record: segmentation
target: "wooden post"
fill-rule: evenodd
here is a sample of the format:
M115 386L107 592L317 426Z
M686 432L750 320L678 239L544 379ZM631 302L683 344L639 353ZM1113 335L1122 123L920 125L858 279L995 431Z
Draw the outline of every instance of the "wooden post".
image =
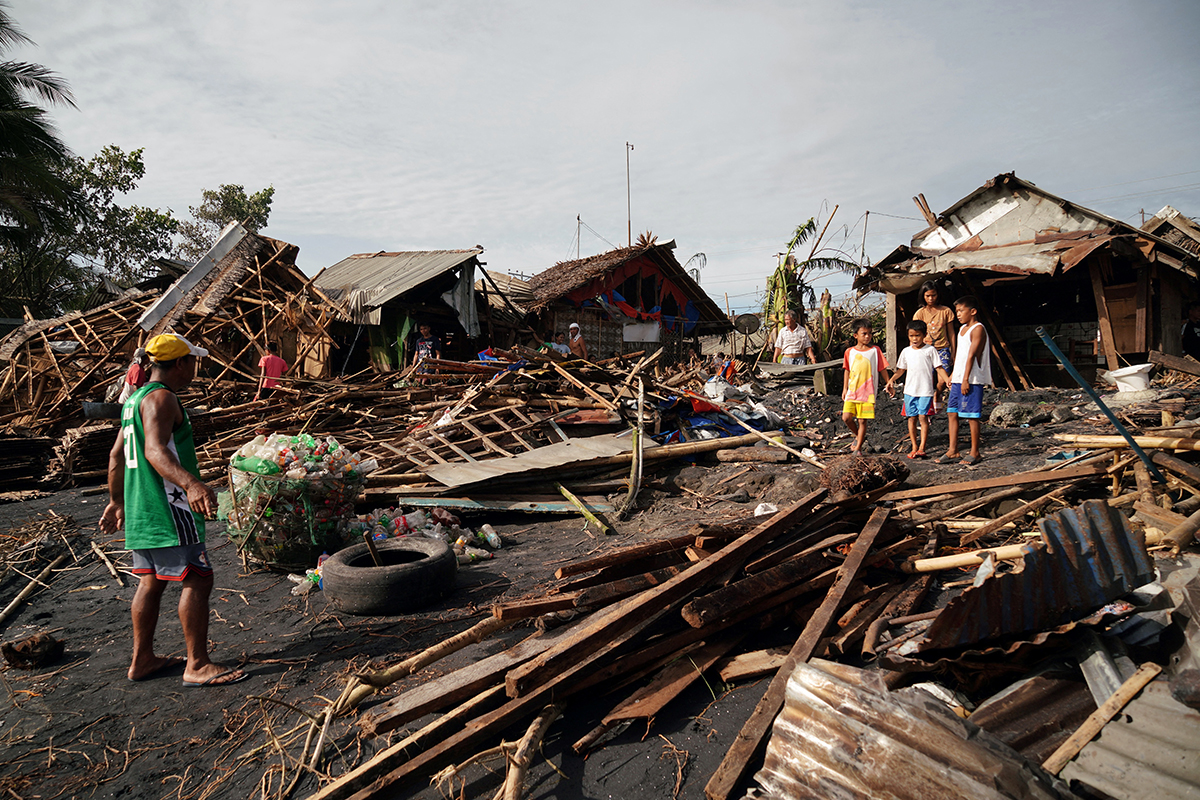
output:
M1109 371L1119 369L1118 356L1115 347L1112 327L1104 294L1103 283L1100 265L1097 256L1089 260L1089 269L1094 298L1097 311L1102 345Z
M836 580L821 605L813 615L769 686L766 693L736 738L718 769L706 784L705 791L709 800L725 800L733 796L775 718L783 705L787 682L796 666L810 658L834 617L840 603L888 518L891 509L877 508L852 547L849 555L839 570Z

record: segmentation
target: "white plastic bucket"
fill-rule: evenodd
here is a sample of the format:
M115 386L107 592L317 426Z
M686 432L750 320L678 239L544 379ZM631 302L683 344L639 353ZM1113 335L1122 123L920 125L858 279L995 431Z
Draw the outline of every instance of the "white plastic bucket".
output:
M1149 387L1149 373L1154 365L1149 363L1135 365L1121 369L1107 372L1105 377L1116 384L1118 391L1123 392L1143 391Z

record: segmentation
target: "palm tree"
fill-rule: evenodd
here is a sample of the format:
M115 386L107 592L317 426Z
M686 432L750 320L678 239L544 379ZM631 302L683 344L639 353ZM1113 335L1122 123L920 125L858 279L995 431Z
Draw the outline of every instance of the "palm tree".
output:
M0 248L28 246L30 234L67 227L80 206L80 195L65 177L70 151L58 135L46 112L35 100L45 104L75 107L67 83L41 65L4 60L0 65ZM5 6L0 3L0 52L30 41L17 27Z
M808 257L799 262L793 252L816 233L817 223L815 216L796 228L785 252L780 254L778 266L768 280L764 312L764 322L769 331L777 331L782 326L784 314L789 309L798 310L802 314L806 305L812 307L816 305L815 290L808 280L814 273L834 271L854 275L860 267L855 262L837 255L821 255L827 252L838 253L842 251L820 247L824 233L837 210L835 206L821 233L813 244ZM820 350L829 345L821 330L809 330Z

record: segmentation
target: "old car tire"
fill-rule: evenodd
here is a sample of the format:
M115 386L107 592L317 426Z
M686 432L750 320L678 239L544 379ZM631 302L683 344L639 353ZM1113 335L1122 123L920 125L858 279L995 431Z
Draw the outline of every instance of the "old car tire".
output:
M454 553L444 541L434 539L405 537L377 542L376 548L384 566L376 566L365 543L354 545L338 551L325 561L321 569L323 591L341 610L358 615L395 615L436 602L454 588L458 564Z

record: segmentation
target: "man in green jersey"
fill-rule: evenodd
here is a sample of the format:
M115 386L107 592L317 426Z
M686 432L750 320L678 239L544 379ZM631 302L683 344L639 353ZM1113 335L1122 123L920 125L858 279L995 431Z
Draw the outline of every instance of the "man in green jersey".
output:
M180 665L182 660L155 655L154 636L163 593L169 581L181 584L179 610L187 651L182 680L185 687L228 685L247 678L243 671L213 663L207 651L210 595L214 580L204 544L204 518L216 513L216 493L200 480L191 424L175 394L194 380L199 359L209 353L175 334L154 336L144 348L152 361L149 382L126 400L122 407L121 431L110 453L109 476L110 501L100 520L101 531L110 536L124 526L126 548L133 552L133 571L140 579L132 604L133 658L127 677L135 682Z

